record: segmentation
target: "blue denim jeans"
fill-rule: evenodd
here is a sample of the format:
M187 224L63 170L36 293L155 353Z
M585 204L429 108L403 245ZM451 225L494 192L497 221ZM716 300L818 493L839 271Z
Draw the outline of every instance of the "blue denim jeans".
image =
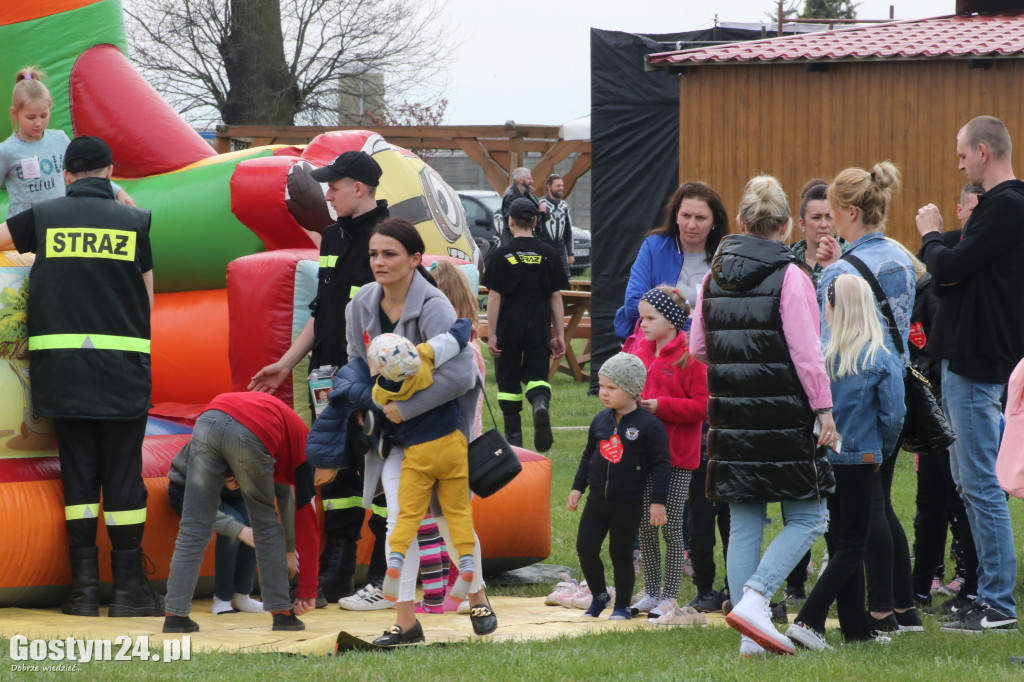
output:
M781 501L786 524L761 556L761 550L767 502L730 503L731 519L729 550L727 560L727 573L731 598L735 605L742 596L744 586L749 587L769 598L777 591L791 570L825 531L827 518L827 504L823 500Z
M997 480L995 466L1001 435L1001 398L1004 386L974 381L948 370L948 361L942 360L942 407L957 438L950 448L951 473L963 500L973 535L978 557L978 598L1007 615L1015 615L1015 600L1013 594L1017 570L1012 526L1006 497Z
M284 531L275 508L274 459L254 434L231 416L216 410L207 410L196 421L192 437L192 452L187 473L182 516L167 583L166 612L180 616L188 615L205 550L210 540L214 518L221 501L220 493L229 469L236 477L252 523L264 608L268 612L289 610L292 604L288 592L288 573Z

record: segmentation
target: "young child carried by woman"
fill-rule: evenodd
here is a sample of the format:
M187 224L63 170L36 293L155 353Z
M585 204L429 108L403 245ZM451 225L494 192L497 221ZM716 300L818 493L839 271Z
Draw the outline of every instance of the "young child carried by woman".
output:
M386 599L396 602L404 558L428 509L432 492L436 485L439 502L449 522L458 557L460 576L451 592L453 598L461 600L466 597L476 569L473 554L474 539L468 477L467 442L460 428L461 418L456 401L449 401L414 418L400 422L394 429L394 437L405 445L405 458L402 463L399 494L404 501L389 540L391 550L382 590ZM406 400L419 391L432 385L434 369L459 354L469 340L472 324L470 320L460 318L445 332L415 346L405 338L394 334L383 334L373 339L368 350L371 369L378 372L372 391L373 399L389 418L396 409L394 402Z
M631 619L629 604L635 579L632 557L633 544L645 512L644 491L650 481L650 503L647 507L650 526L665 525L670 464L669 445L664 425L653 414L640 408L638 401L647 377L643 362L634 355L620 353L605 361L599 372L600 398L606 409L596 415L590 427L587 443L567 503L568 511L576 511L581 497L589 485L590 492L578 526L577 548L581 569L594 597L584 616L598 617L613 598L606 584L604 567L600 554L605 537L609 537L609 552L614 570L615 600L611 620Z
M18 214L40 201L65 196L64 165L64 153L70 141L63 129L48 129L53 100L50 92L43 82L44 74L34 67L25 67L17 73L12 94L11 117L14 133L0 144L0 179L6 186L9 198L8 218ZM119 186L112 182L112 188L118 201L133 206L136 202Z
M826 290L826 317L831 327L831 335L825 349L825 364L830 380L836 426L843 437L841 445L829 450L829 458L834 470L836 490L828 499L830 523L827 538L830 560L786 635L805 648L820 650L827 648L824 636L826 618L832 602L836 602L841 631L846 642L869 640L873 636L865 607L864 558L871 515L873 477L885 454L893 452L898 440L905 412L903 381L903 359L885 348L883 331L875 311L874 297L869 286L862 278L845 274L831 281Z
M672 600L677 600L684 569L685 553L683 530L684 513L691 475L699 464L702 424L707 414L708 392L706 366L690 356L684 328L691 308L678 288L662 285L645 292L638 305L643 338L631 351L642 360L648 374L641 397L641 407L657 417L665 426L669 441L671 464L666 505L667 523L661 527L666 546L665 568L663 577L658 527L650 524L647 511L652 499L653 481L649 478L644 489L644 515L640 527L640 543L643 563L644 595L633 605L636 611L658 615L670 609Z

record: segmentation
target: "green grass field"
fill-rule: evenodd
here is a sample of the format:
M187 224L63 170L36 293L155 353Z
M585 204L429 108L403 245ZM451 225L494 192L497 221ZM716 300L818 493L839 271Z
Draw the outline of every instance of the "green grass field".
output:
M837 651L819 655L800 651L796 656L749 660L738 659L739 635L728 628L646 630L511 644L482 641L446 647L419 647L395 652L348 654L339 658L307 658L269 654L197 653L191 662L168 669L112 663L88 664L75 674L75 679L102 680L183 678L229 680L285 679L296 680L580 680L586 679L791 681L796 680L951 680L1024 679L1024 666L1009 664L1009 657L1024 654L1024 638L1019 634L964 635L939 633L934 620L925 618L926 633L898 635L888 647L872 644L841 646L837 631L827 635ZM565 510L565 501L583 448L590 419L602 407L596 397L586 397L587 386L560 374L554 382L553 423L560 428L555 433L553 490L551 495L552 553L547 562L578 568L574 547L578 515ZM912 455L903 454L898 464L893 494L896 510L911 536L916 486ZM492 595L544 596L551 585L492 587ZM23 678L27 674L12 672L7 640L0 642L0 680ZM1024 518L1019 501L1010 500L1018 547ZM771 505L769 535L782 525L778 505ZM689 600L695 592L690 581L684 580L679 601ZM819 566L824 542L819 540L813 551L815 566ZM725 576L719 555L719 587ZM494 406L495 390L492 380L488 393ZM525 443L532 443L532 431L526 428ZM1024 599L1024 592L1018 588L1017 601Z

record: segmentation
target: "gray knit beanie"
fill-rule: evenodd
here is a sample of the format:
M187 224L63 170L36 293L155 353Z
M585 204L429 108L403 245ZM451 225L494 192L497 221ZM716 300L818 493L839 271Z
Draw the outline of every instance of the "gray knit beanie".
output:
M599 372L635 398L640 396L644 387L647 374L643 362L636 356L628 353L620 352L605 361Z

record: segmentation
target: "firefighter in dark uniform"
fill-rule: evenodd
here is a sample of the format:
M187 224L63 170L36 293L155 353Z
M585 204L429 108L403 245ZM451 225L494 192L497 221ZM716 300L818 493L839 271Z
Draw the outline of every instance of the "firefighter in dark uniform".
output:
M383 170L370 155L361 151L347 151L335 158L330 164L311 173L314 180L329 184L325 199L335 208L339 220L322 231L317 294L310 306L312 316L292 345L279 361L261 369L252 379L248 389L272 392L285 381L290 381L293 368L311 351L310 368L331 365L339 368L347 363L345 309L354 294L361 286L374 280L368 257L369 237L374 227L389 216L387 201L374 198ZM356 544L360 537L364 514L362 503L363 486L360 472L344 470L332 482L321 486L326 544L320 558L319 584L325 598L333 603L354 593L353 579L356 563ZM375 508L370 524L376 538L371 575L377 567L382 581L385 567L383 550L385 523Z
M117 203L110 181L113 168L110 148L100 138L81 136L70 142L64 155L67 196L39 203L0 226L0 248L35 253L28 307L28 325L33 403L38 414L54 419L60 459L72 575L72 591L62 610L69 615L97 616L99 611L98 550L96 540L102 488L103 516L112 547L111 562L114 589L109 616L163 616L163 599L151 590L143 566L141 543L146 517L147 491L142 478L142 447L151 395L150 352L150 313L154 296L149 212Z
M488 290L488 350L494 358L499 402L504 420L506 437L512 445L522 445L521 414L523 393L531 404L534 427L534 446L539 453L549 450L552 444L549 412L551 389L548 379L551 356L560 357L565 351L561 289L568 289L569 284L559 256L552 248L533 236L538 214L536 206L529 199L519 198L512 202L509 211L512 240L496 249L489 257L483 280ZM555 333L551 333L553 320Z

